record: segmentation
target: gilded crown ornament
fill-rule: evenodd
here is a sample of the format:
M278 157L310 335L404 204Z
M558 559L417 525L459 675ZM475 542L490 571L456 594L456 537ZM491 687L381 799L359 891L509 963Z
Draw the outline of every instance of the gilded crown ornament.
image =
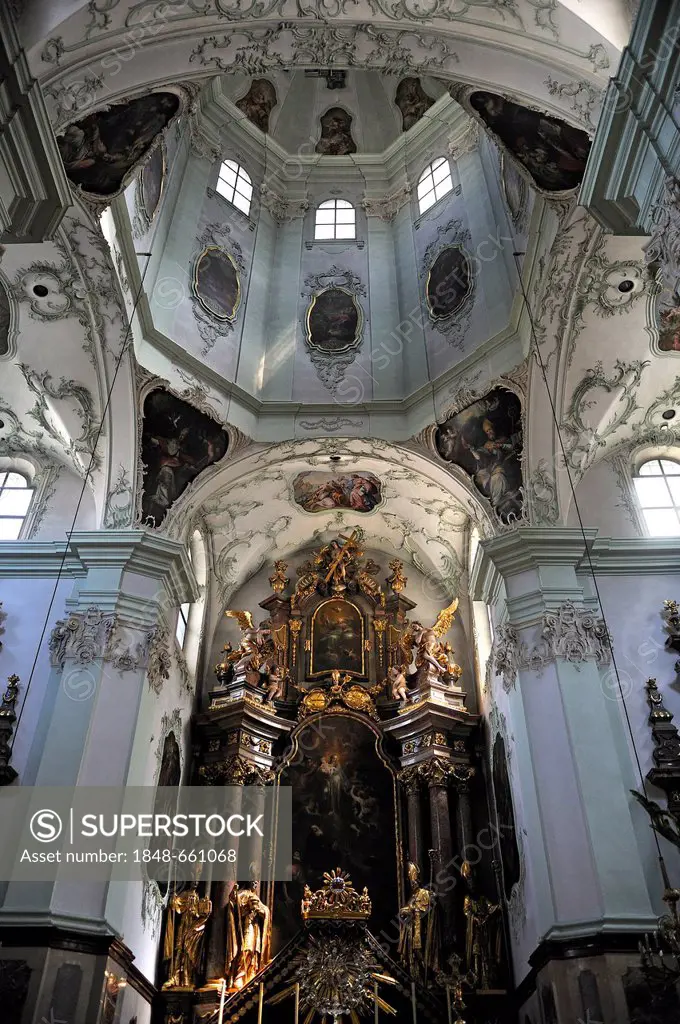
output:
M276 560L274 563L274 572L269 578L269 582L274 593L282 593L286 588L290 582L289 578L284 574L288 564L282 560Z
M330 872L324 872L324 887L313 893L309 886L305 886L301 911L304 920L323 919L364 920L370 916L372 907L367 888L360 894L354 887L348 874L339 867Z

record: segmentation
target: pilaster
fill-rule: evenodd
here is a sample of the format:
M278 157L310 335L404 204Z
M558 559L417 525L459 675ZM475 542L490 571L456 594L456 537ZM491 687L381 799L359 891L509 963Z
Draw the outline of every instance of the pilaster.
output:
M494 674L500 677L508 698L511 716L518 719L518 733L526 732L530 757L519 759L517 783L526 806L537 806L542 842L532 842L533 877L545 880L536 895L540 938L548 940L611 932L640 932L651 926L654 917L631 815L631 799L627 787L630 765L621 763L628 756L623 713L610 705L615 688L606 684L612 673L610 639L596 603L585 596L579 571L587 546L594 541L594 532L525 528L482 543L474 574L475 598L485 598L482 582L492 580L491 566L504 579L507 595L507 622L497 630L490 657Z

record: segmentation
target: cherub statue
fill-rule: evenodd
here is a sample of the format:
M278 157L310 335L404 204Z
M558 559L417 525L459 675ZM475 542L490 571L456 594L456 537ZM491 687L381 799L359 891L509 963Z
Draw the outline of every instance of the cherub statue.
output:
M453 651L450 645L442 643L440 639L451 627L459 602L457 597L448 607L439 612L435 624L431 627L425 627L419 622L412 623L402 639L402 649L408 649L409 659L413 645L417 647L415 662L418 673L418 683L424 682L428 677L445 682L456 682L462 671L458 665L450 661L449 656Z
M403 664L396 664L391 666L388 672L388 681L390 685L392 698L401 701L405 703L408 698L408 688L406 676L407 665Z
M271 639L271 630L267 628L263 624L259 627L255 627L252 615L249 611L235 610L226 610L225 616L236 619L241 630L241 645L235 653L234 666L234 676L245 675L247 681L256 684L260 681L260 669L264 662L267 655L273 653L273 645Z
M267 690L264 701L271 702L284 699L287 677L285 670L279 664L274 662L269 665L267 681Z

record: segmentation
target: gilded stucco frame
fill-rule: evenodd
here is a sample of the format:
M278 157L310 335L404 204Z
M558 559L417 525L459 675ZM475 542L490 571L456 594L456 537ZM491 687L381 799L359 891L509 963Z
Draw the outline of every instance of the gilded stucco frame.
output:
M365 623L364 616L360 608L353 602L341 596L333 596L322 601L316 608L311 616L309 637L310 641L309 660L309 671L308 678L316 678L331 674L328 669L314 671L314 637L315 619L321 608L333 601L342 601L351 606L358 615L361 626L361 673L342 668L339 670L355 678L361 679L366 677Z

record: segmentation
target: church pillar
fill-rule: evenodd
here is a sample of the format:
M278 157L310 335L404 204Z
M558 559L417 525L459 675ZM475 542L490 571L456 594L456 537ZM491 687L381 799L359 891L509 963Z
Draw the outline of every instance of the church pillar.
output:
M453 776L456 795L456 835L458 848L461 858L466 859L474 842L471 811L469 785L470 780L474 774L474 768L465 766L457 767Z
M433 849L434 887L439 897L443 913L445 945L450 944L453 939L454 925L454 906L453 895L455 887L455 880L451 866L454 859L448 789L448 783L453 771L453 764L441 758L435 757L423 762L420 766L421 775L428 785L430 806L432 842ZM424 883L428 880L427 873L423 867L422 876Z
M594 531L584 539L581 530L522 528L481 543L482 556L476 559L471 581L471 597L492 602L505 582L507 620L496 627L490 661L494 676L489 683L494 721L507 717L507 762L510 792L504 787L494 762L494 785L505 885L519 982L529 962L544 964L596 947L604 953L621 952L635 961L638 938L656 925L632 814L638 813L629 789L638 788L621 701L617 699L608 638L583 560ZM503 848L511 828L528 861L514 880ZM531 844L523 844L522 835L531 835ZM505 709L500 716L497 700Z
M161 692L171 666L169 619L173 610L182 602L196 599L198 590L184 544L145 531L113 530L72 534L68 554L82 567L63 613L49 640L51 667L22 779L23 786L111 787L128 785L133 750L141 729L144 733L144 746L148 746L149 719L143 715ZM53 1000L53 950L68 942L97 1003L101 994L107 958L134 959L118 937L123 909L118 882L84 880L77 883L58 878L33 884L9 882L0 914L0 937L3 958L11 957L13 947L25 945L26 929L40 929L45 942L41 955L34 956L35 970L44 972L44 981L35 980L34 1020L49 1019ZM83 995L69 1024L88 1024L94 1018ZM108 969L118 976L119 970L109 964Z
M406 796L408 859L418 866L421 872L425 873L427 868L423 838L423 828L421 802L421 789L418 771L417 767L410 767L400 771L399 778Z

